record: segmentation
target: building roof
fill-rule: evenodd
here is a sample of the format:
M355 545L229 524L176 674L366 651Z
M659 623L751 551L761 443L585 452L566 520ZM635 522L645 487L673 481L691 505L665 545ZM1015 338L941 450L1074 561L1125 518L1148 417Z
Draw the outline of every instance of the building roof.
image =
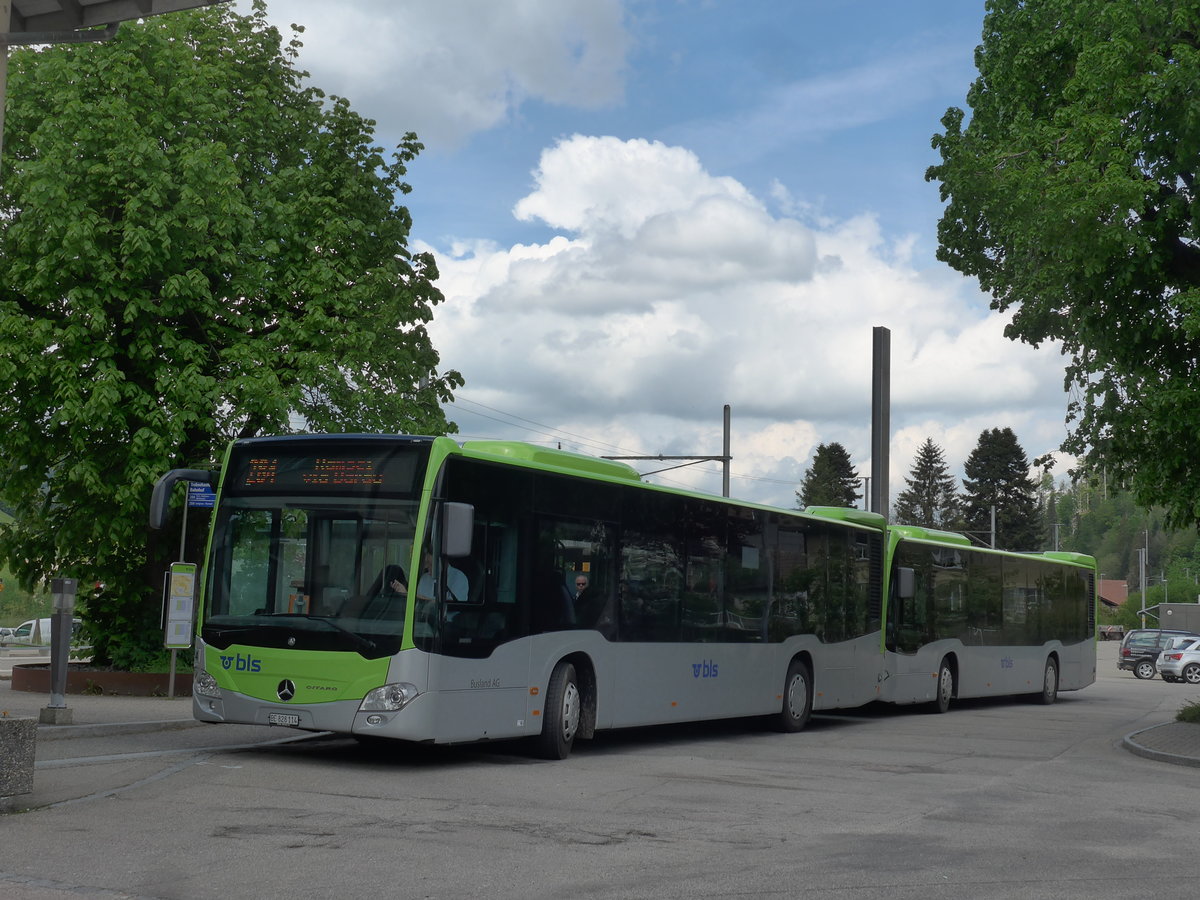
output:
M1125 580L1103 579L1098 582L1098 592L1102 603L1109 607L1115 608L1124 604L1128 597L1128 585Z
M15 38L32 33L70 32L82 28L107 25L154 15L211 5L227 0L10 0L11 20L7 29L0 28Z

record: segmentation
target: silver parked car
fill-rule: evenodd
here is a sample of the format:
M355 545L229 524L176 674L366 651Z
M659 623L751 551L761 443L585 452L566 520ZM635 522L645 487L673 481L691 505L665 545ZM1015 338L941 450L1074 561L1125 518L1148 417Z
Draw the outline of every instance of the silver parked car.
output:
M1200 638L1174 638L1161 652L1157 661L1157 668L1164 681L1173 682L1184 682L1194 685L1200 684Z

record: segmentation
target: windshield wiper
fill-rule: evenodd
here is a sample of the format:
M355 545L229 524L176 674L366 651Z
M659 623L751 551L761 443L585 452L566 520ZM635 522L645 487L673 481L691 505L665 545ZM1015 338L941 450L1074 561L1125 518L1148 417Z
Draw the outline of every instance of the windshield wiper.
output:
M272 613L271 617L299 618L319 621L344 634L350 636L358 647L373 651L378 648L374 642L342 626L332 619L326 616L298 613Z

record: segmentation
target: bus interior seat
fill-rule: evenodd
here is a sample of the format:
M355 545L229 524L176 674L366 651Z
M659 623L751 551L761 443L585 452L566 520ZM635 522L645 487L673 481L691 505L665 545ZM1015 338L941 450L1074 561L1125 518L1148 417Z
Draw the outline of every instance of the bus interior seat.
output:
M397 564L387 564L382 569L367 591L358 597L351 598L344 603L339 614L343 617L385 619L402 618L407 598L390 587L392 581L399 581L407 587L407 581L402 567Z
M552 631L572 627L575 618L572 599L561 572L556 569L549 569L537 573L534 589L534 603L535 621L540 631Z
M485 572L482 562L471 555L455 561L456 566L463 572L468 582L468 595L466 602L473 604L478 604L484 602L484 592Z
M480 636L484 638L493 639L497 639L501 637L505 634L507 627L507 616L502 611L494 610L485 615L480 627Z

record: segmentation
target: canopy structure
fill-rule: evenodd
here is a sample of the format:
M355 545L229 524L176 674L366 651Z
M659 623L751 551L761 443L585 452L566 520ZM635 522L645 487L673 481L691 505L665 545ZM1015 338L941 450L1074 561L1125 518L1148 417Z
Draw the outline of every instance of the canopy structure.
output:
M120 22L210 5L228 0L0 0L0 152L2 152L8 47L13 45L82 42L106 39L114 34Z

